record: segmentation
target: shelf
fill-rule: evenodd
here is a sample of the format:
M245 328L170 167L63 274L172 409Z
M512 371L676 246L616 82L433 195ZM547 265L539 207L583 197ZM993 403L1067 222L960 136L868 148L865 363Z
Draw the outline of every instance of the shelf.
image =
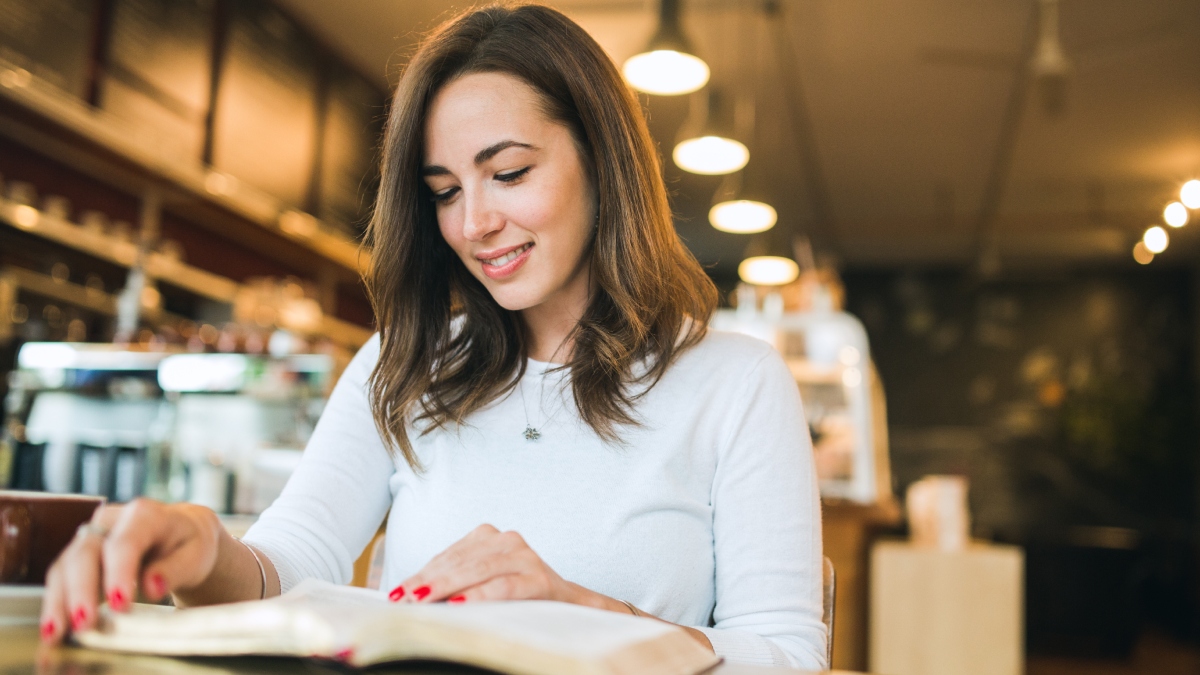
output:
M0 58L0 100L32 114L36 119L48 122L136 167L156 182L164 182L207 205L218 207L275 235L288 240L349 271L360 273L370 264L370 252L310 215L289 207L280 200L227 174L211 170L194 161L189 161L175 142L126 123L110 114L89 106L32 75L25 70ZM0 134L39 150L56 149L55 156L90 174L108 180L121 171L103 158L86 157L76 148L66 147L57 134L47 134L20 120L0 116Z
M136 262L138 248L130 242L118 240L86 229L42 212L32 207L0 198L0 220L16 228L111 263L128 268ZM221 302L230 303L234 301L239 285L231 280L185 264L157 253L152 253L147 257L145 268L148 275L203 297Z
M88 230L29 206L0 197L0 223L124 268L132 267L137 259L137 248L134 244ZM147 255L145 270L148 276L158 281L222 303L233 304L242 288L241 284L157 253ZM115 314L115 303L111 296L76 285L58 282L47 276L17 267L7 267L4 273L14 275L20 287L108 315ZM357 348L370 338L372 330L329 316L323 316L317 332L342 345Z
M10 305L16 291L25 291L63 303L79 307L106 316L117 316L117 302L114 296L103 291L56 279L50 276L15 266L1 266L0 271L0 308L11 309ZM157 324L177 324L185 318L166 311L157 314ZM0 339L11 339L11 327L5 317L0 322ZM5 294L12 294L11 298Z
M13 266L0 267L0 277L4 277L7 283L11 283L16 289L28 291L57 301L69 304L107 316L116 316L116 302L115 297L102 291L63 281L59 281L50 276Z

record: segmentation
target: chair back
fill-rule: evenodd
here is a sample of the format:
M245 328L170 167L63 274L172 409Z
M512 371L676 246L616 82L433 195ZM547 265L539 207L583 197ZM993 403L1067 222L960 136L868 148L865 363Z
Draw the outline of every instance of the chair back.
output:
M827 630L826 667L832 669L832 662L834 635L834 616L836 593L836 576L833 564L829 557L825 556L823 560L823 609L822 620Z

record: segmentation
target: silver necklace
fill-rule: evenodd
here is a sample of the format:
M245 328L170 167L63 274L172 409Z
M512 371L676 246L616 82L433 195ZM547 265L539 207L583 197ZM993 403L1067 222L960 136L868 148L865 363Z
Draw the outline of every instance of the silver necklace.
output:
M527 441L535 441L541 438L542 434L538 427L531 424L528 412L526 398L524 392L524 378L517 384L521 394L523 410L526 422L526 427L522 434ZM566 342L566 337L551 356L546 369L542 371L539 386L538 402L540 411L544 414L545 410L544 403L544 392L546 376L548 371L558 353ZM545 421L542 427L547 428L557 414L564 406L560 405Z
M523 437L528 441L535 441L541 438L542 434L540 430L531 423L528 412L526 398L524 392L524 378L522 378L519 387L522 399L523 410L525 415L526 426L523 432ZM543 404L546 373L542 372L539 387L539 393L538 400L539 408L544 414L545 408ZM547 428L559 411L563 406L560 405L539 427Z

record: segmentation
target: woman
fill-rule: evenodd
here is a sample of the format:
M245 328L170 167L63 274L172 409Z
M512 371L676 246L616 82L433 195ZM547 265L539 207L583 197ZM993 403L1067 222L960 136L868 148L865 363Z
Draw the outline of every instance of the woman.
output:
M367 280L380 329L340 378L297 471L282 494L240 542L226 534L212 512L194 505L145 502L103 508L50 570L42 631L48 642L92 625L101 593L119 612L137 592L190 605L254 599L283 593L305 577L348 582L353 561L388 514L383 584L395 602L549 599L656 617L683 625L699 642L732 661L822 668L825 634L820 618L820 518L810 447L796 388L781 358L761 341L705 331L716 291L674 232L657 157L639 106L604 53L584 31L553 9L527 6L472 11L438 29L412 57L395 95L385 138L381 187L370 232L374 263Z

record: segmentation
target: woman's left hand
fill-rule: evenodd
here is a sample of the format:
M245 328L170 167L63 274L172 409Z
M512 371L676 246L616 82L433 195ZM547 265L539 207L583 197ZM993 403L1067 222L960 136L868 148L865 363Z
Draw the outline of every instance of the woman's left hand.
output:
M453 603L484 600L552 600L587 606L622 613L632 613L630 607L619 601L563 579L540 558L516 531L501 532L491 525L481 525L430 561L423 569L392 590L389 597L393 602L429 602L444 601ZM679 626L704 647L713 650L710 641L702 631L692 627ZM646 614L638 614L647 618L658 619Z
M491 525L481 525L430 561L425 567L393 590L389 596L392 601L415 602L501 600L552 600L609 609L616 601L564 580L535 553L517 532L501 532Z

